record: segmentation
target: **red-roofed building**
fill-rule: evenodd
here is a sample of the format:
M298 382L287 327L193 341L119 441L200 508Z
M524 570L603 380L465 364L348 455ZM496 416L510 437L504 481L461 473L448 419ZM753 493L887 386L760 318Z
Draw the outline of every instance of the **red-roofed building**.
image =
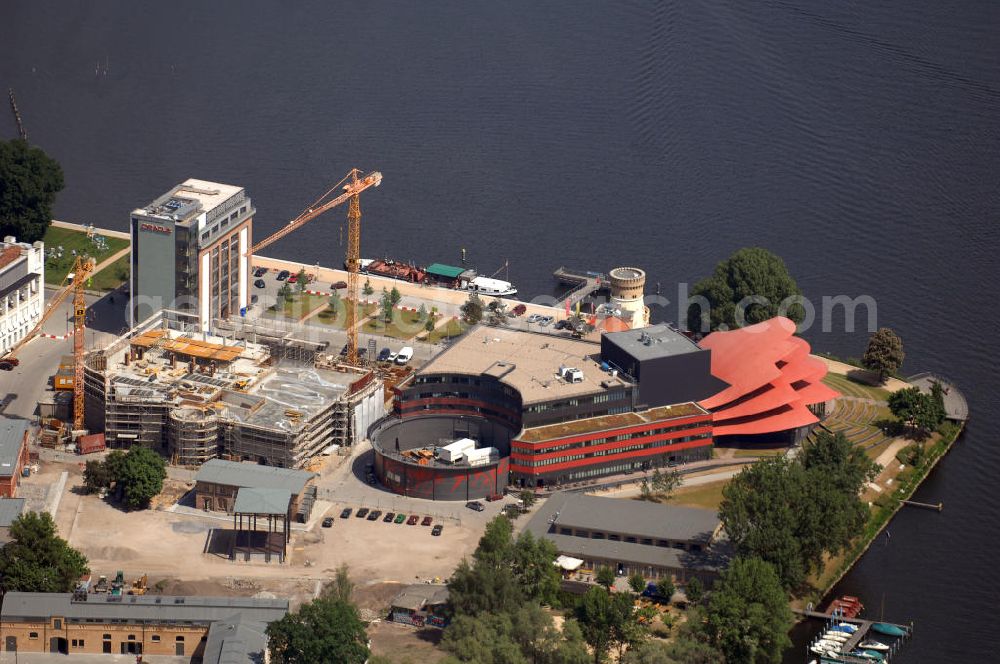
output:
M810 356L809 343L794 335L795 323L785 317L777 317L739 330L711 333L698 345L711 351L711 374L730 386L698 403L713 412L713 434L716 438L728 436L748 437L752 439L791 442L801 439L823 415L826 402L840 395L821 381L828 370L823 362Z

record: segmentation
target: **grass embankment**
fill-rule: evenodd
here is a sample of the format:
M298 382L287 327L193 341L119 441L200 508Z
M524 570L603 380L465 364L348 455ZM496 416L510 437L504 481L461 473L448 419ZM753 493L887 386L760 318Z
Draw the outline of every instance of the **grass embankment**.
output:
M299 292L294 292L291 296L268 308L267 313L273 315L279 314L285 317L296 320L300 320L316 309L324 304L328 298Z
M109 265L94 276L89 286L90 290L105 291L110 291L116 289L123 283L128 281L130 272L130 255L125 255Z
M367 321L363 328L364 333L377 334L403 340L407 340L424 331L428 314L421 316L419 311L399 310L393 310L392 322L386 323L379 316Z
M350 300L339 300L337 309L333 309L329 305L323 310L316 315L315 320L323 324L340 329L345 328L346 318L346 303ZM361 321L376 311L377 305L370 303L365 303L357 309L357 321Z
M721 480L721 481L690 487L681 487L675 490L667 501L670 505L701 508L717 510L723 499L722 491L730 480Z
M809 601L816 603L850 570L901 507L903 500L908 500L962 432L964 425L949 423L943 426L940 433L935 433L930 440L923 443L925 451L923 457L915 467L908 467L896 476L897 482L894 490L879 497L873 505L868 520L862 533L844 553L831 560L826 567L816 578L812 579L812 585L818 589L815 595L800 599L803 604Z
M85 232L50 225L43 238L47 257L50 250L62 247L62 258L46 258L45 267L45 282L51 285L60 285L74 264L74 249L78 255L86 254L95 259L98 264L108 257L129 246L128 239L100 235L104 240L104 249L99 249L94 239L88 238ZM117 278L115 286L128 277L118 278L117 263L105 269L110 273L101 282L108 283ZM103 272L94 279L102 276Z
M453 318L443 325L440 325L432 331L428 333L426 341L429 343L436 343L444 339L448 339L459 336L465 332L468 328L462 321Z

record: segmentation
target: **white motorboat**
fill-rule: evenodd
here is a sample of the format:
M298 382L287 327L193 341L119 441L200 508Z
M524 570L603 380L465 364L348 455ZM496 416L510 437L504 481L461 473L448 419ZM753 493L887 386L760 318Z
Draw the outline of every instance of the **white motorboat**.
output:
M883 643L876 640L869 640L858 645L858 648L864 650L871 650L885 652L890 650L889 646Z
M820 637L827 640L833 640L838 642L843 643L849 640L850 636L836 632L827 632Z
M836 626L840 628L845 628L851 633L856 632L858 628L856 625L849 623L845 622L841 622Z

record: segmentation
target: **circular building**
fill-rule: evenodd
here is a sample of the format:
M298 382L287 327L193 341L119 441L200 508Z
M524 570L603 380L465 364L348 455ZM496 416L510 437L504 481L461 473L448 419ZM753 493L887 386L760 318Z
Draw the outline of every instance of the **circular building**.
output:
M611 298L610 303L611 307L622 310L622 318L634 329L646 327L649 323L649 310L644 301L644 291L646 275L642 269L634 267L616 267L609 272Z
M390 417L377 422L368 432L375 454L375 475L382 484L394 492L407 496L435 500L475 500L503 493L508 483L510 440L517 432L500 422L473 415L427 415L402 418Z

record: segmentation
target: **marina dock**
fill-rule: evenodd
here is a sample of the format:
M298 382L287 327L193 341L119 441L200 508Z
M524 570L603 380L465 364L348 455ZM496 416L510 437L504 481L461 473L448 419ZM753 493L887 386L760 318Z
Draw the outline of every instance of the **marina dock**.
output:
M574 270L562 266L553 272L553 276L561 283L573 287L570 291L563 296L572 306L589 296L608 287L609 281L608 276L602 273L591 271Z
M890 662L893 655L897 653L904 643L912 634L912 625L900 625L883 621L874 621L857 618L853 618L815 611L795 610L797 614L807 617L827 621L827 627L832 627L841 623L846 623L856 626L857 630L840 646L838 655L818 655L810 649L819 640L819 636L812 640L807 648L806 657L806 662L816 661L845 664L871 664L876 661ZM849 654L859 648L860 644L871 638L887 638L894 639L887 652L881 653L884 659L880 660ZM871 630L874 624L890 625L902 631L904 636L898 637L887 637Z

